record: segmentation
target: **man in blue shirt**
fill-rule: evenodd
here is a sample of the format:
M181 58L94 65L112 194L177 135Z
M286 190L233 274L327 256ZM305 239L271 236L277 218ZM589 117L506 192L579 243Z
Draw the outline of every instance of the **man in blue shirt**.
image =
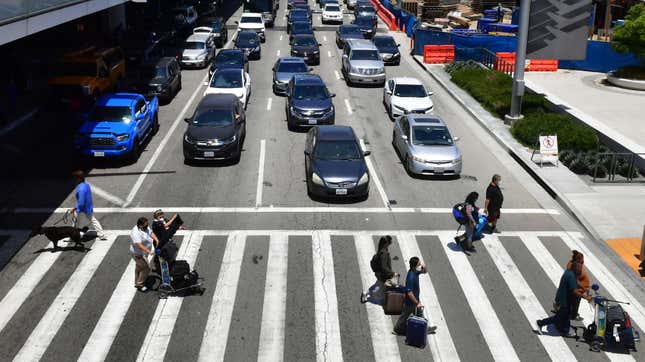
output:
M92 227L96 232L97 235L100 240L105 240L107 239L99 222L93 214L93 205L91 189L89 184L85 180L85 176L84 171L74 171L72 175L77 185L75 192L77 203L75 208L70 209L71 213L76 213L76 221L73 227L81 227L91 223Z
M407 320L409 316L415 312L415 310L421 311L423 307L420 301L419 274L424 274L428 272L427 267L422 263L418 257L412 257L409 261L409 270L406 277L405 298L403 308L400 316L393 330L393 334L404 335L406 334ZM436 326L430 326L428 329L428 333L434 333L436 329Z
M581 273L581 264L575 262L571 264L571 269L566 269L561 279L556 294L555 302L558 306L556 313L554 316L540 320L537 320L538 332L541 333L541 327L554 324L559 332L564 336L573 337L577 334L570 329L570 310L573 294L590 301L591 297L578 291L578 283L577 278Z

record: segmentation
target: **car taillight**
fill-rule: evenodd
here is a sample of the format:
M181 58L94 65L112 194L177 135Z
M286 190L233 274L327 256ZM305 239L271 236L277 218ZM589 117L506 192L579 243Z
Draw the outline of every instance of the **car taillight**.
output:
M625 327L628 328L632 328L631 319L628 313L626 312L624 312L625 320Z

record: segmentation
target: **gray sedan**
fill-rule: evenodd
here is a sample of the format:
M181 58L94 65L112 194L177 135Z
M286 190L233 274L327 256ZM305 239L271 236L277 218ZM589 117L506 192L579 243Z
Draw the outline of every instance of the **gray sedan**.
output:
M392 143L402 160L405 168L410 174L427 175L460 175L462 167L462 155L455 143L459 138L453 138L444 122L436 116L424 115L405 115L396 120L394 126Z
M307 66L303 58L295 57L282 57L277 60L273 68L273 90L275 94L282 95L286 94L288 84L292 77L297 74L308 74L312 69Z

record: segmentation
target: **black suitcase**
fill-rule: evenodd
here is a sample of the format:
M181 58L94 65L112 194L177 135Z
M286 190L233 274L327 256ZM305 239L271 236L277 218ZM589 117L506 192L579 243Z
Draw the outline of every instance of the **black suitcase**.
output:
M170 273L172 277L181 277L185 275L190 273L190 268L189 263L185 260L176 260L173 265L172 268L171 273Z

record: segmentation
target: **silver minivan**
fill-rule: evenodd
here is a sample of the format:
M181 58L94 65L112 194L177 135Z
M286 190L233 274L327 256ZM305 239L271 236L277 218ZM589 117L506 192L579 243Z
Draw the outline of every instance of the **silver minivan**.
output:
M377 48L370 40L362 39L349 39L345 41L342 57L342 73L348 85L356 83L367 84L373 84L384 85L386 77L384 64Z

